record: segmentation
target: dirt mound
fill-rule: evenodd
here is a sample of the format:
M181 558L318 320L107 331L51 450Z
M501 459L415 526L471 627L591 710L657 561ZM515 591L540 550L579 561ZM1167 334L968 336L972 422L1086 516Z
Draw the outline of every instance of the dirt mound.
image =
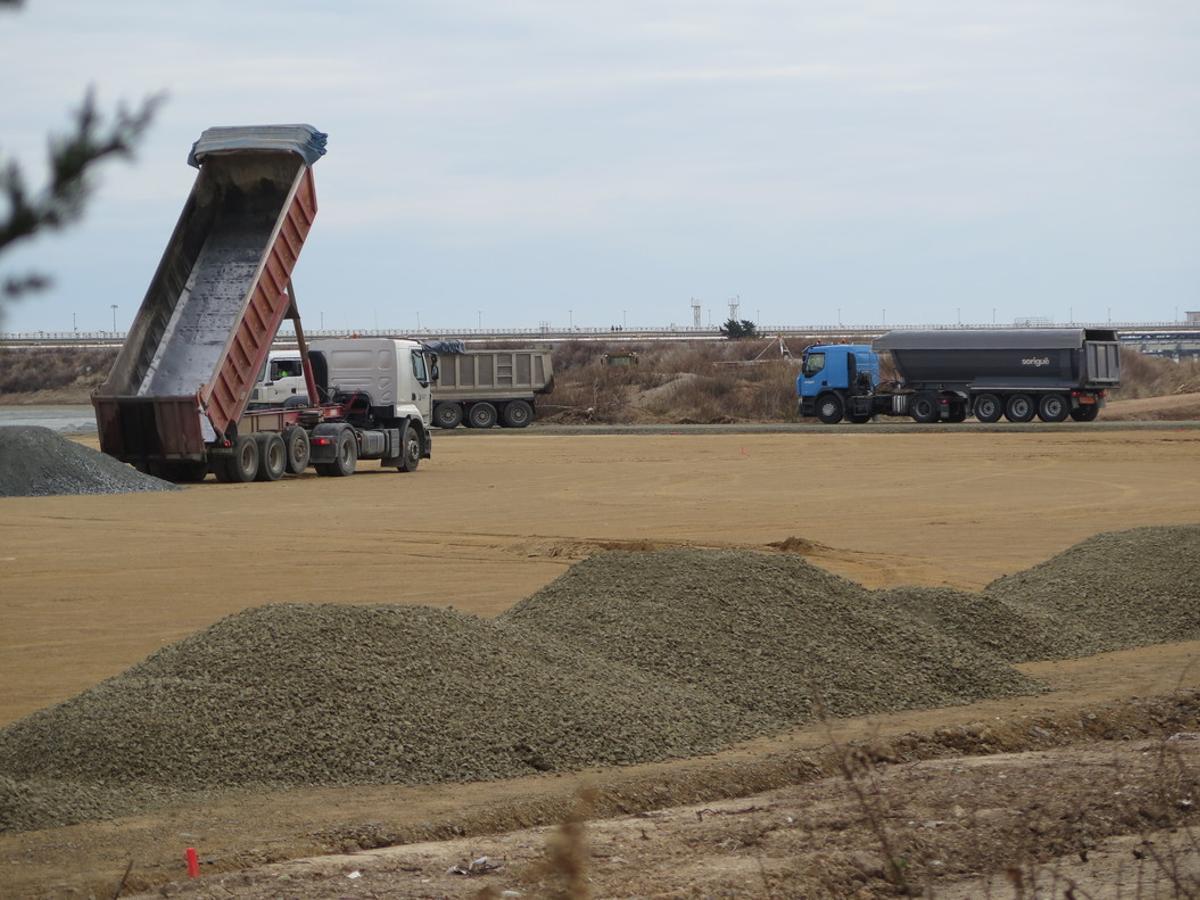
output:
M1125 400L1119 399L1110 402L1105 406L1102 415L1105 420L1116 421L1141 420L1158 420L1175 421L1200 419L1200 393L1185 393L1165 396L1157 396Z
M546 633L652 675L661 682L692 686L784 725L812 719L821 703L831 715L841 716L925 706L946 705L1038 689L1035 684L986 651L950 638L916 617L884 603L864 589L793 556L742 551L673 550L647 554L615 552L592 557L499 617L500 622Z
M156 653L129 670L57 706L36 713L0 732L0 770L11 778L126 785L134 782L190 790L246 784L424 783L509 777L535 772L705 753L764 726L762 721L699 690L658 683L652 677L521 632L451 611L409 606L278 605L245 611Z
M1200 525L1147 527L1099 534L1026 571L996 580L984 589L984 597L1000 600L1017 610L1048 616L1063 624L1083 626L1094 642L1086 652L1092 653L1156 643L1200 638ZM1055 656L1081 655L1067 650Z
M1096 652L1097 638L1076 622L1035 609L1019 609L997 598L945 588L903 587L875 592L881 600L917 617L957 640L977 645L1010 662L1020 662L1055 658L1085 656Z
M0 497L43 496L70 494L115 494L148 491L175 490L176 486L143 473L111 457L66 439L48 428L33 426L0 427Z

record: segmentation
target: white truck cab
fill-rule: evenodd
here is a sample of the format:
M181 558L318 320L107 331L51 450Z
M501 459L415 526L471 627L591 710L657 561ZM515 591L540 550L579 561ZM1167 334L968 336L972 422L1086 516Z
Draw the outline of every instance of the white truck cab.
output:
M314 341L308 347L320 397L310 399L315 403L356 394L366 396L373 412L381 419L417 418L424 427L430 421L432 410L431 385L436 375L436 357L414 340L377 338L342 338ZM257 406L278 406L310 403L298 350L272 351L253 391L251 402Z

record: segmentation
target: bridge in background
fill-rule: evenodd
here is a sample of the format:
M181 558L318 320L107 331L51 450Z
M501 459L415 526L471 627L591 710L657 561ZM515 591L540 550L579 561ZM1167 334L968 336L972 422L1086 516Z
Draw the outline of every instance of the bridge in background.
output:
M783 338L822 343L867 342L891 330L990 330L1019 327L1032 329L1085 327L1115 330L1122 343L1149 355L1179 359L1200 358L1200 322L1038 323L1034 324L1004 325L763 325L757 329L763 338ZM501 342L538 343L559 343L567 341L638 342L671 341L715 341L724 339L717 328L669 326L628 328L574 328L436 329L424 328L407 332L384 329L332 330L305 331L307 340L338 337L403 337L425 340L459 339L476 346ZM110 331L0 332L0 348L118 348L124 343L126 333ZM281 349L295 347L295 335L289 330L281 330L274 343Z

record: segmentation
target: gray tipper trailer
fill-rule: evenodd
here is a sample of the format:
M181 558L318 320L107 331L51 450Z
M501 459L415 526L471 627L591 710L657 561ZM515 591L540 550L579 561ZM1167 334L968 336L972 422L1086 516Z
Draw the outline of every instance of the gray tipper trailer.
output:
M553 390L553 372L550 351L533 349L500 350L467 350L458 340L431 345L438 353L439 375L433 385L433 423L440 428L454 428L463 423L470 428L490 428L497 424L512 428L524 428L534 421L537 397Z
M1027 328L1011 329L892 331L877 339L870 348L857 345L814 345L805 351L798 383L801 415L814 415L826 422L840 421L863 422L876 415L909 416L919 423L960 422L973 414L980 422L997 422L1002 416L1013 422L1028 422L1036 416L1044 422L1093 421L1104 404L1107 391L1120 385L1119 347L1115 331L1089 328ZM890 352L900 380L892 382L878 382L879 351Z

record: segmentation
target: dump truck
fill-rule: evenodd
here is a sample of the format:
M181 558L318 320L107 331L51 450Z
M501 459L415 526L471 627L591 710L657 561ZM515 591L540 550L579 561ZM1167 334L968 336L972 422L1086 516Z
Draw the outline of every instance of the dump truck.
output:
M529 349L505 350L464 350L457 352L439 354L440 372L433 389L433 423L440 428L454 428L462 424L472 428L490 428L497 424L510 428L526 428L535 418L537 397L553 390L552 354L549 350Z
M209 128L193 146L188 162L199 170L183 210L109 376L92 395L102 451L144 470L175 482L199 481L211 473L224 482L272 481L313 466L319 475L352 475L360 459L380 459L382 466L410 472L431 453L428 427L436 362L415 342L393 341L356 358L360 377L344 390L332 391L310 361L290 276L318 211L312 169L325 150L326 135L307 125ZM299 360L310 403L248 408L252 390L283 319L292 319L300 347Z
M1119 348L1115 331L1085 328L1031 328L1027 329L892 331L870 344L813 345L805 350L796 384L801 417L814 416L828 425L842 421L864 423L879 415L910 417L919 423L962 422L971 414L982 423L997 422L1002 416L1013 422L1027 422L1036 417L1044 422L1093 421L1105 403L1107 391L1120 386ZM881 383L879 352L889 352L900 379Z

